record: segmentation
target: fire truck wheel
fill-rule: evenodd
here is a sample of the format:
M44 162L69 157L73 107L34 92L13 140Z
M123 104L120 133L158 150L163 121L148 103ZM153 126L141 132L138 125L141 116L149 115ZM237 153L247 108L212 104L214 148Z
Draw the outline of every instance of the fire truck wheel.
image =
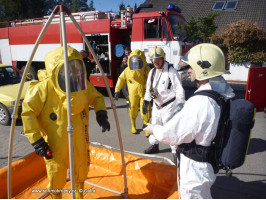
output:
M11 116L7 108L2 104L0 104L0 124L3 125L10 125L11 121Z
M128 100L129 93L128 92L127 84L125 83L122 88L122 92L124 97Z
M38 80L37 72L36 71L34 67L32 65L29 70L30 75L31 73L32 78ZM21 69L21 70L23 73L26 66L23 66Z

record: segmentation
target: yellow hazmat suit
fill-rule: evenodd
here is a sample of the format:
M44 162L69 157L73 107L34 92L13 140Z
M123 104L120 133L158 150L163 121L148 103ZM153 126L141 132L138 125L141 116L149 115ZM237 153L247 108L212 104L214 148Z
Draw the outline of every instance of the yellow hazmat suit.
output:
M146 82L150 69L147 65L145 55L142 51L138 50L134 50L130 55L127 62L128 62L128 66L121 74L118 79L115 89L115 93L119 93L122 88L122 87L126 80L129 94L129 114L131 121L132 128L132 132L133 134L137 134L136 125L135 121L138 114L139 105L142 108L146 86ZM143 114L141 108L140 110L142 119L144 120L144 124L147 124L149 122L151 114L150 113L151 110L149 106L148 110L149 110L147 114Z
M23 107L22 118L24 127L24 131L30 142L33 146L38 141L43 138L52 151L53 159L45 159L47 171L49 179L48 189L53 190L62 189L66 182L67 174L67 170L69 166L68 134L67 129L68 122L67 117L67 102L64 82L60 78L64 77L64 57L63 48L60 47L46 55L45 60L46 72L42 71L40 81L34 83L30 86L23 102ZM68 55L69 63L75 63L80 64L80 70L70 70L70 76L80 75L76 80L82 82L80 87L75 89L75 84L71 83L71 97L72 121L74 129L73 133L74 165L76 189L78 190L83 187L83 184L87 176L89 161L88 138L89 104L94 107L96 113L99 111L106 111L106 109L103 96L95 89L93 85L86 80L86 73L83 61L80 53L74 49L68 46ZM61 194L56 194L51 197L60 198ZM77 194L77 198L82 196L82 194Z

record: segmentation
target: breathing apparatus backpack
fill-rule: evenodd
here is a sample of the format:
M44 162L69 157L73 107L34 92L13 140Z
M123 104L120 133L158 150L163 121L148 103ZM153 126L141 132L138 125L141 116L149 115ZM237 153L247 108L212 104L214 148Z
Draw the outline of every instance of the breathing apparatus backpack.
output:
M251 132L255 122L254 119L256 111L255 106L250 102L244 99L226 100L222 95L215 91L211 90L203 90L193 94L192 96L198 95L202 95L207 96L215 100L220 107L221 108L221 112L216 135L210 146L206 147L196 144L194 139L191 143L182 144L178 146L177 152L182 153L186 156L193 160L201 162L209 162L212 166L214 170L214 173L218 173L219 170L222 169L226 170L226 175L231 177L232 173L231 170L235 168L239 167L244 163L246 155L248 150Z

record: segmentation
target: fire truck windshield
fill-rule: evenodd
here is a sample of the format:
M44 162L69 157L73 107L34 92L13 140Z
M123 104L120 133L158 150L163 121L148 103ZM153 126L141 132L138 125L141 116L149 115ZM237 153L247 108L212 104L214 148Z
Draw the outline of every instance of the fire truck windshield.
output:
M171 27L172 35L174 40L182 41L186 39L187 37L187 32L185 30L185 21L182 17L175 15L169 15L168 19Z

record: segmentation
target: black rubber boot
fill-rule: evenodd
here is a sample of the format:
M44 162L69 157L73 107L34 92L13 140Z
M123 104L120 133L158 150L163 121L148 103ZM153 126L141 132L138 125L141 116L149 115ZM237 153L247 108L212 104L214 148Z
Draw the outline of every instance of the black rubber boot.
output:
M144 151L144 154L152 154L159 153L159 144L154 144L156 145L151 145L149 148Z

